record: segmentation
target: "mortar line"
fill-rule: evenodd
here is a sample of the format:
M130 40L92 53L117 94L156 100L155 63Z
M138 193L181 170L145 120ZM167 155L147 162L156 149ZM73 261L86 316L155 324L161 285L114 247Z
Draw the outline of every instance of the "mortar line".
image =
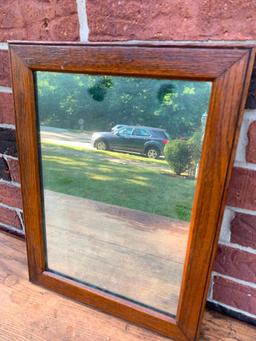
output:
M80 41L83 42L88 42L89 30L87 13L86 6L86 0L76 0L78 17L80 30Z
M12 88L10 87L4 86L0 86L0 93L10 93L11 95L12 91Z

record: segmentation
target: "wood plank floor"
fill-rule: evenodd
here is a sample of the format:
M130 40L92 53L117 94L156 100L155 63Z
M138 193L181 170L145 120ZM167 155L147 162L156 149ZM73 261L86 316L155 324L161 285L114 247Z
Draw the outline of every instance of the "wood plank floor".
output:
M0 341L24 341L28 340L37 341L156 341L168 340L148 331L132 325L126 322L102 313L70 300L32 284L28 281L27 270L27 265L24 241L0 232ZM254 327L212 311L206 311L204 318L200 341L255 341L256 331Z

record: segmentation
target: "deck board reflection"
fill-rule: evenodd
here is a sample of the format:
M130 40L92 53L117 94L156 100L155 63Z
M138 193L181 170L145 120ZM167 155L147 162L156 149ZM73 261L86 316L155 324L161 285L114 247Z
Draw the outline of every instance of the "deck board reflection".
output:
M115 293L128 298L170 313L175 315L177 306L188 233L188 223L139 211L106 204L65 194L45 190L46 233L47 243L48 265L50 269L76 279Z

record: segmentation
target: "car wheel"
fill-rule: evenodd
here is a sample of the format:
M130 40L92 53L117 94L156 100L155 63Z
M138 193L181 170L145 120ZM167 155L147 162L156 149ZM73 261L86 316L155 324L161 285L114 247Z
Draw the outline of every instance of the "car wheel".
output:
M107 150L108 148L107 143L102 140L100 140L96 142L95 145L95 146L97 150Z
M146 151L146 155L148 158L157 159L159 157L160 153L158 149L153 147L149 147Z

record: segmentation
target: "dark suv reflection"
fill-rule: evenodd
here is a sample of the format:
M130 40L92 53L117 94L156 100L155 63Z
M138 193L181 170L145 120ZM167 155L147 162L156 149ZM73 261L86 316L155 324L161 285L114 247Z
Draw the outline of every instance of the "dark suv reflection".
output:
M164 146L169 142L169 138L168 134L166 130L157 128L140 126L136 126L120 125L122 127L113 130L110 132L97 132L92 135L92 145L96 148L100 150L113 150L133 152L143 154L150 158L157 158L161 155L163 155Z

